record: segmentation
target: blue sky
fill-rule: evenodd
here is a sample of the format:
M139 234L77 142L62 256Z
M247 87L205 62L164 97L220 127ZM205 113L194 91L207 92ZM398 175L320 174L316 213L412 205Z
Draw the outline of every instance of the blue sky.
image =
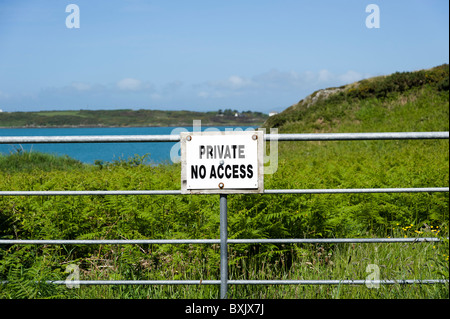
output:
M283 110L318 89L345 84L373 76L428 68L449 62L449 2L444 0L389 0L321 0L315 1L219 0L156 0L152 1L134 0L89 1L85 0L26 0L16 1L0 0L0 108L4 111L22 111L132 108L205 111L229 108L267 112ZM66 7L69 3L79 6L80 28L66 28ZM371 13L365 12L369 3L379 6L380 28L367 28L366 19Z

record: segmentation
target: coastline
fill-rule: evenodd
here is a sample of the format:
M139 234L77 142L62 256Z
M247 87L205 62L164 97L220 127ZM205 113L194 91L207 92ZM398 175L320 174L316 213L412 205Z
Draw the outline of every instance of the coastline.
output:
M192 123L188 124L186 123L177 123L179 124L161 125L101 125L103 124L95 125L45 125L37 126L39 125L17 126L0 126L0 129L38 129L47 128L49 129L54 128L58 129L63 128L127 128L150 127L188 127L192 126ZM204 125L202 122L202 127L216 127L239 126L256 126L261 127L265 122L259 122L255 123L220 123L220 125L208 124Z
M262 126L269 117L265 113L248 111L240 113L226 109L223 113L213 112L175 111L151 110L88 110L70 111L72 110L58 111L18 112L0 112L0 128L4 129L9 128L13 129L18 128L22 129L35 128L100 128L155 127L181 127L192 126L194 120L202 120L202 126L212 127L217 126Z

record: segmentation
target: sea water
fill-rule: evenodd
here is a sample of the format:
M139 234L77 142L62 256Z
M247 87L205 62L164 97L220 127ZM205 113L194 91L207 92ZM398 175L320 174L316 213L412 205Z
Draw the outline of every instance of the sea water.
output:
M65 143L43 144L0 144L0 153L5 155L19 151L38 152L48 153L58 155L67 155L84 163L93 164L97 161L111 162L121 160L126 160L133 157L147 155L147 162L156 164L167 162L171 162L170 153L176 142L158 142L156 143ZM118 127L86 128L0 128L0 136L85 136L116 135L162 135L179 134L180 128L170 127ZM251 128L247 126L240 127L215 127L220 131L241 129L243 130ZM193 131L193 127L182 127L188 131ZM202 132L206 129L212 130L207 127L201 127Z

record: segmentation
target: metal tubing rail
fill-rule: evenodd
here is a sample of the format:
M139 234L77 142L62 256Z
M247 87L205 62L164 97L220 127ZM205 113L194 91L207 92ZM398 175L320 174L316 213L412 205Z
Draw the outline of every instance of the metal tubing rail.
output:
M378 284L387 285L393 285L398 284L402 285L409 284L444 284L450 281L447 279L426 279L422 280L418 279L400 279L398 280L228 280L228 284L235 285L365 285L369 284L374 285ZM48 280L43 282L47 284L64 285L220 285L222 281L218 280L63 280ZM8 281L0 281L0 284L8 284Z
M127 143L150 142L180 142L180 135L100 135L98 136L0 136L0 144L31 144L54 143Z
M95 191L91 190L81 191L74 191L69 190L65 191L0 191L0 196L90 196L113 195L181 195L181 190L105 190Z
M0 191L0 196L88 196L111 195L181 195L181 190L109 190L95 191L91 190L81 191ZM347 189L266 189L263 194L337 194L360 193L402 193L406 192L410 193L423 192L449 192L449 187L427 187L425 188L369 188Z
M85 240L81 239L65 240L41 239L0 239L0 245L32 245L36 244L45 245L121 245L168 244L221 244L223 239L129 239L118 240L96 239ZM314 243L318 244L329 243L408 243L431 242L438 242L443 241L439 238L433 237L421 237L417 238L298 238L294 239L290 238L272 239L227 239L227 244L265 244L269 243L274 244L303 244Z
M449 132L385 132L381 133L319 133L297 134L265 134L265 140L270 141L270 140L287 141L343 141L347 140L351 141L360 140L393 140L416 139L449 139Z
M449 139L449 132L386 132L381 133L317 133L295 134L265 134L263 138L267 141L275 140L282 141L324 141L365 140L392 140L415 139ZM103 135L101 136L0 136L0 144L30 144L53 143L104 143L163 142L180 142L180 135Z
M377 284L391 285L398 284L425 284L448 283L450 280L442 279L429 279L425 280L409 279L403 280L325 280L228 280L228 284L237 285L319 285L354 285ZM46 281L46 283L53 284L65 284L96 285L220 285L220 280L145 280L141 281L133 280L111 280L83 281Z

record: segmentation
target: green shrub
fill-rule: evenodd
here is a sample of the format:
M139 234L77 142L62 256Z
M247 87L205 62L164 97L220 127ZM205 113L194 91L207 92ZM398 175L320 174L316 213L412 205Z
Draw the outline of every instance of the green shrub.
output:
M66 156L61 156L37 152L29 152L18 149L17 151L8 155L0 154L0 171L11 173L17 172L38 170L43 171L75 169L81 168L83 164L79 161Z

